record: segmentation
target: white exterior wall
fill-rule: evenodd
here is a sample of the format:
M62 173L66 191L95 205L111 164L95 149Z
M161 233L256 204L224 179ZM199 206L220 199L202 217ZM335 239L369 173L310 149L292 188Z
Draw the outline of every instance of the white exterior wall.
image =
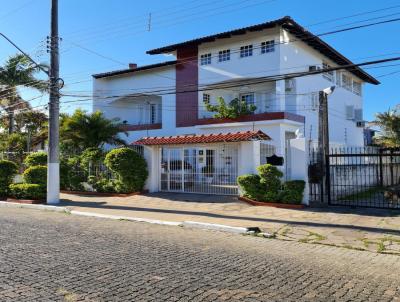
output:
M296 78L297 100L296 112L290 108L286 110L305 116L306 122L304 134L306 138L316 141L318 137L318 109L312 110L311 93L316 92L334 85L336 86L334 93L328 97L329 109L330 140L332 144L348 145L353 146L361 146L364 144L363 137L363 128L356 127L355 121L346 119L346 106L352 105L356 108L363 109L363 104L362 97L342 87L338 86L336 82L332 82L323 77L321 73L319 75ZM321 66L323 60L330 64L330 66L334 67L338 66L318 52L309 47L303 42L293 42L280 45L281 65L282 72L290 72L307 71L309 65L316 65ZM295 37L290 35L283 31L282 36L284 41L295 40ZM356 77L349 73L354 78Z

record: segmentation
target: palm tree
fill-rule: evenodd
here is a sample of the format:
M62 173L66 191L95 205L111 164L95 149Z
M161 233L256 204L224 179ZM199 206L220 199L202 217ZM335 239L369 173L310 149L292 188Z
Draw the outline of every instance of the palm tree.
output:
M376 119L374 123L380 127L381 132L377 139L378 143L386 147L400 147L400 114L399 109L394 109L392 110L390 109L386 112L376 114Z
M103 113L99 111L89 114L82 110L78 109L70 116L65 114L61 115L60 124L60 135L64 150L68 149L68 151L76 152L80 152L88 148L101 148L105 145L118 145L116 146L126 145L126 142L118 135L122 132L121 128L122 124L119 121L119 119L108 119L104 117Z
M7 112L8 120L8 126L9 134L14 133L14 118L16 110L30 108L28 103L22 99L18 91L18 87L22 86L36 89L40 91L45 92L48 88L47 82L36 78L35 75L40 69L40 67L47 68L47 66L42 64L39 66L33 64L25 55L19 54L11 57L5 62L3 66L0 66L0 108Z

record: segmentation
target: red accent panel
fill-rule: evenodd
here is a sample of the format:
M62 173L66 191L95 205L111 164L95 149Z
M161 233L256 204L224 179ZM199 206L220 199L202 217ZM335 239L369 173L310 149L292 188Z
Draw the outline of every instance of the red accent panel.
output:
M177 50L176 79L176 127L183 127L192 126L196 124L198 117L198 92L196 91L198 88L198 50L197 45L189 48L181 48Z
M131 131L148 130L160 129L162 128L162 124L160 123L155 123L157 124L152 124L134 125L121 125L120 127L121 131Z
M257 140L272 140L269 136L263 132L259 130L260 131L252 131L229 133L210 134L194 135L186 135L163 137L145 137L133 143L133 145L156 145L179 144L187 144L204 143L227 142L235 142Z
M218 124L226 123L243 122L261 121L268 120L278 120L285 119L294 121L304 123L306 117L299 115L295 114L286 112L271 112L265 113L246 115L235 119L218 119L214 118L198 119L197 121L197 125Z

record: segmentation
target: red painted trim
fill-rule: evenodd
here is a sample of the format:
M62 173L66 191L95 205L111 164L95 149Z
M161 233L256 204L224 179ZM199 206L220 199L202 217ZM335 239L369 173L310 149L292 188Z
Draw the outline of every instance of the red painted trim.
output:
M198 119L197 125L220 124L224 123L245 122L261 121L268 120L280 120L285 119L301 123L304 123L306 117L299 115L295 114L286 112L270 112L268 113L264 113L247 115L234 119L218 119L214 118Z
M141 195L149 192L147 191L149 190L145 190L141 192L125 193L127 194L119 193L103 193L99 192L79 191L73 191L61 190L60 192L64 194L76 195L89 196L109 197L128 197L137 195Z
M133 131L148 130L162 129L162 125L161 123L157 123L155 124L151 124L133 125L121 125L121 131Z
M192 46L187 48L181 48L177 50L176 77L176 127L187 127L196 125L198 117L198 91L197 93L198 85L198 50L197 46Z
M281 203L265 202L261 202L257 201L241 196L237 198L238 199L247 203L254 206L262 206L279 208L292 209L302 209L306 207L302 204L285 204Z
M23 204L45 204L46 202L47 201L41 200L29 200L19 199L11 198L7 198L6 202L9 202Z

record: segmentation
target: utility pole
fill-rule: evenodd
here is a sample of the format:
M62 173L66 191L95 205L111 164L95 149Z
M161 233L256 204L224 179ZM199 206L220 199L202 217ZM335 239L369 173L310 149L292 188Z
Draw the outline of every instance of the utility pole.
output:
M330 187L328 174L331 171L327 171L327 161L329 154L329 143L330 145L329 136L329 130L328 107L328 95L334 92L335 86L319 91L319 95L318 130L318 160L323 177L321 181L321 202L324 203L327 199L327 194Z
M59 47L58 24L58 0L51 0L51 23L50 46L50 70L49 79L50 85L49 108L49 140L48 163L47 186L47 204L55 204L59 203L60 187L59 155L59 101L60 97L59 92Z

